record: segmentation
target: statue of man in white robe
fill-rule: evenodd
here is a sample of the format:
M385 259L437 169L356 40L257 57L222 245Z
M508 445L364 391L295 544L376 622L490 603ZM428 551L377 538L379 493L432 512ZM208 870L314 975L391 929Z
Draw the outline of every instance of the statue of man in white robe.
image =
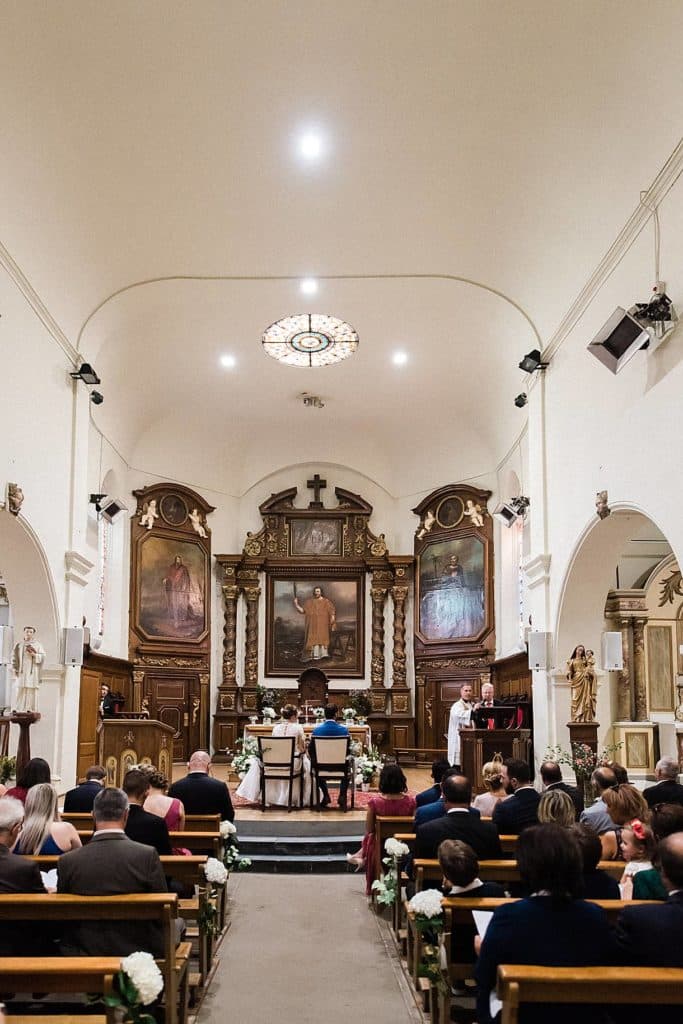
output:
M32 626L25 626L23 632L24 640L15 643L12 654L12 667L16 684L16 693L14 705L14 710L18 712L36 712L38 690L41 680L41 667L45 658L45 651L42 645L36 638L36 629Z

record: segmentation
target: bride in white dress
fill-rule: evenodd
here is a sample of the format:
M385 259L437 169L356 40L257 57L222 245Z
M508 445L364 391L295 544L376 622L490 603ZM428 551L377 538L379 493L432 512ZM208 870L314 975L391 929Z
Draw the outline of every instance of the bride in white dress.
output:
M282 710L282 721L273 726L272 737L295 736L295 752L294 771L298 772L303 757L304 781L304 807L308 804L310 796L311 774L310 761L307 754L304 729L298 720L298 709L289 703ZM236 795L251 802L258 803L261 799L261 774L259 759L254 757L244 778L236 791ZM288 806L289 781L267 781L266 786L266 803L270 806L279 805ZM292 795L293 806L298 806L299 788L299 780L295 778Z

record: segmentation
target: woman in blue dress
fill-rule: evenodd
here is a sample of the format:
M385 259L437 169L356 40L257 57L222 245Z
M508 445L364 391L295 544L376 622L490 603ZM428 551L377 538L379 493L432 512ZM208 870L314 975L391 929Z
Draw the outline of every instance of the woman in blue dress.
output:
M26 800L24 824L13 852L18 854L33 855L59 855L82 845L76 829L70 823L61 821L57 804L57 793L50 783L42 783L34 786L29 790Z

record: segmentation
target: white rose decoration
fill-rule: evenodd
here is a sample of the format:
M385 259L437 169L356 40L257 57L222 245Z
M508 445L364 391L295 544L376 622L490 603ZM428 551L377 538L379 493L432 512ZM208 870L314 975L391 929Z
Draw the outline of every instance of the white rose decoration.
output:
M204 870L206 880L210 883L220 885L224 885L228 877L228 872L224 865L216 858L208 858Z
M385 843L385 852L391 857L398 858L409 855L410 851L409 847L404 843L390 836Z
M121 960L121 969L129 976L139 995L140 1001L143 1005L150 1005L163 990L163 977L155 962L154 958L150 953L140 951L132 954Z
M408 904L410 910L415 913L430 918L436 917L440 915L442 911L442 897L438 890L432 889L426 889L415 894Z
M225 839L234 834L236 834L237 830L235 826L232 822L226 820L221 822L219 828L221 836Z

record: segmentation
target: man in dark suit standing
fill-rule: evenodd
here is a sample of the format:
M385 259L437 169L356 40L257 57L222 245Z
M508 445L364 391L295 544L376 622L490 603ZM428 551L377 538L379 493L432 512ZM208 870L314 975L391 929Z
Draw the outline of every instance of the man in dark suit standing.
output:
M575 817L577 821L584 809L584 799L578 788L566 784L562 779L562 773L559 764L553 761L544 761L540 768L541 779L545 790L560 790L568 794L574 803L575 809Z
M89 843L60 857L58 876L58 892L97 896L168 892L159 856L154 848L134 842L124 832L128 816L128 798L121 789L105 788L95 799L93 811L95 831ZM154 921L109 921L104 925L93 922L73 922L63 932L61 948L65 955L125 956L139 950L149 952L158 957L163 955L163 939L160 925Z
M188 774L170 787L168 796L179 799L183 803L186 814L220 814L221 820L234 821L235 814L227 784L210 777L211 761L210 755L206 751L198 750L193 753L188 764Z
M497 828L491 822L483 822L469 813L472 793L471 784L467 778L461 775L450 775L442 781L445 814L418 827L416 834L415 857L425 859L436 859L441 841L446 839L459 840L469 845L480 859L500 859L503 855Z
M92 812L94 800L104 785L106 774L105 769L100 765L93 765L87 769L84 781L66 793L64 800L64 813L88 813Z
M619 916L616 933L621 962L633 966L672 967L683 967L683 833L677 832L661 840L657 847L661 878L668 895L666 902L655 905L626 907Z
M494 726L495 722L493 714L487 713L487 709L495 707L502 706L502 702L494 698L494 687L492 683L488 682L482 685L481 692L481 700L475 704L472 716L472 722L476 728L485 729L489 727L489 719L494 719Z
M126 835L135 842L154 847L160 856L173 854L167 826L165 820L160 816L146 812L143 808L144 802L149 792L149 779L147 775L138 769L131 769L125 775L122 787L129 800L129 813L125 828Z
M643 790L643 795L650 808L663 803L670 803L683 805L683 787L676 781L679 771L678 762L673 757L663 756L656 764L656 773L657 783Z
M24 820L24 805L13 797L0 798L0 894L46 893L37 863L24 857L9 853L19 834ZM5 922L0 930L0 956L11 956L39 954L35 940L36 929L33 922Z
M492 819L500 835L519 834L526 828L538 822L537 812L540 796L531 784L531 776L528 764L520 759L509 758L504 760L501 775L503 784L507 792L511 795L509 799L499 801L494 810Z

